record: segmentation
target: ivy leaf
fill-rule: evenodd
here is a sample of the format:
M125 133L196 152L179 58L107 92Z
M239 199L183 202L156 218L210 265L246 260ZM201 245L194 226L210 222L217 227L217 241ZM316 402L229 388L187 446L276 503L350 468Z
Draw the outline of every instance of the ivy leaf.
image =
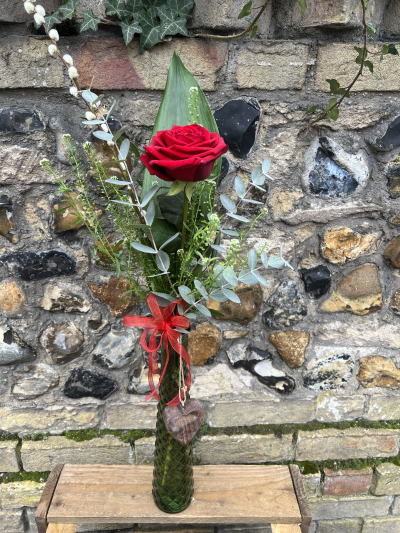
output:
M251 41L254 40L255 37L257 33L258 27L257 23L256 25L255 23L251 30L249 34L249 37Z
M61 16L58 12L58 11L54 11L50 14L44 17L45 21L45 26L48 31L50 31L55 24L59 24L62 22L59 17Z
M355 60L357 64L361 64L364 54L364 48L355 46L354 48L358 53L359 54ZM365 58L367 57L367 53L365 50Z
M326 80L330 85L330 93L334 94L338 94L343 95L346 93L346 89L342 88L340 88L340 86L339 82L335 79L326 79ZM349 94L346 96L349 97Z
M151 9L155 9L162 6L164 3L165 5L165 0L142 0L143 7L145 7L148 12Z
M252 5L252 1L250 1L246 4L245 4L240 13L238 17L238 19L241 19L247 16L251 15Z
M79 0L69 0L67 3L60 7L58 11L61 13L63 19L72 19L75 15L75 9L79 4Z
M306 0L298 0L299 4L301 8L301 15L302 17L304 13L307 8Z
M192 11L194 4L194 0L167 0L167 8L173 11L176 17L179 16L190 18L192 15Z
M313 106L308 109L305 113L306 114L310 114L315 112L320 106L319 104L314 106Z
M368 60L367 60L363 62L365 63L364 64L370 71L372 74L374 71L374 67L372 62Z
M88 10L83 13L83 21L80 28L80 32L87 31L85 30L91 29L95 31L97 31L98 27L98 24L102 21L96 17L95 16L92 10Z
M161 20L160 37L161 41L167 35L173 35L180 34L188 37L188 32L186 26L187 19L179 16L177 18L175 13L165 5L164 5L157 9L160 20Z
M399 55L399 53L397 49L396 50L396 45L394 43L390 43L388 47L388 52L386 53L393 55Z
M126 9L127 15L129 18L133 18L137 16L138 12L142 10L143 9L142 0L128 0L126 4Z
M141 12L138 13L138 18L142 28L142 32L140 36L140 52L141 54L150 49L156 44L162 41L160 37L160 31L161 27L159 23L158 19L154 10L150 9L147 13Z
M125 21L118 22L119 26L121 27L125 43L127 45L131 42L133 38L135 33L142 33L142 29L139 23L135 20L134 20L130 22L127 20L123 20Z
M121 20L128 16L129 16L129 14L126 8L126 5L125 0L104 0L104 4L106 8L106 14L109 15L115 15Z

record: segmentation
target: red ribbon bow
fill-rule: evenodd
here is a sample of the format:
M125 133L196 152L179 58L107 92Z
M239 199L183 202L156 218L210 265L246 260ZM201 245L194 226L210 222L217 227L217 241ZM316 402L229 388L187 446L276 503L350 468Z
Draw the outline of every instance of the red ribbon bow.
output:
M186 350L178 340L181 333L173 328L177 327L186 329L189 325L189 319L185 317L172 315L179 304L186 310L186 303L181 299L174 302L163 308L159 306L155 295L151 293L147 298L147 302L153 316L152 318L135 315L128 315L123 317L123 325L131 327L143 327L148 328L141 334L141 345L149 354L149 371L148 375L151 394L146 397L146 402L153 397L159 401L159 395L157 391L164 376L169 361L168 340L172 347L188 365L189 371L184 387L179 392L167 405L176 406L181 402L180 395L188 392L191 382L190 361L189 356ZM155 388L153 377L160 374L157 359L157 351L160 347L163 341L166 352L166 362L157 386ZM161 333L161 340L157 347L157 334ZM149 343L146 342L146 335L151 332Z

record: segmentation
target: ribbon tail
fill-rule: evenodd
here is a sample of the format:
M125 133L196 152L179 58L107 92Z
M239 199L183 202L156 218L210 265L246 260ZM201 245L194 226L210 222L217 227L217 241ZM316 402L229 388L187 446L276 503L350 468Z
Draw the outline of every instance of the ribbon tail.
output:
M171 334L167 334L172 347L179 355L184 360L188 367L188 376L186 380L184 385L186 388L186 394L188 393L191 385L191 368L189 355L188 353L182 344L178 342L176 338ZM169 406L178 406L181 402L179 391L178 393L171 401L166 404Z
M152 398L153 397L158 400L160 399L158 392L158 389L161 383L166 371L169 361L168 340L166 333L164 332L162 335L162 342L164 342L164 344L166 352L166 361L163 370L162 374L159 379L158 383L156 387L154 387L154 383L152 379L152 381L153 389L150 384L150 386L152 393L146 397L146 402ZM158 364L157 366L158 373L159 375ZM149 368L149 374L150 372L150 366ZM149 379L149 384L150 382L150 377Z

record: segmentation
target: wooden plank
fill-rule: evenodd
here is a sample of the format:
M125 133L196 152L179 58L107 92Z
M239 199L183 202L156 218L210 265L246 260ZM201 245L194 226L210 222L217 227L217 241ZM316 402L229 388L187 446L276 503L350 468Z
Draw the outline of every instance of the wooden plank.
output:
M73 466L66 465L60 477L48 514L48 521L62 523L127 523L200 524L275 523L298 524L302 519L288 466L251 466L247 465L199 466L194 467L195 492L193 501L189 508L178 514L165 514L155 506L151 493L152 489L152 466L127 466L119 465L105 466L95 465Z
M301 533L308 533L311 523L312 517L306 493L304 487L301 474L298 465L289 465L289 469L292 477L293 484L297 498L298 503L301 513L302 518L301 521Z
M47 525L47 516L48 512L57 484L59 478L63 468L63 464L57 464L54 468L50 474L45 486L35 515L35 519L38 531L38 533L46 533Z
M301 533L301 530L299 525L289 524L290 525L278 524L271 524L272 533Z
M49 524L47 531L47 533L75 533L77 528L77 524Z

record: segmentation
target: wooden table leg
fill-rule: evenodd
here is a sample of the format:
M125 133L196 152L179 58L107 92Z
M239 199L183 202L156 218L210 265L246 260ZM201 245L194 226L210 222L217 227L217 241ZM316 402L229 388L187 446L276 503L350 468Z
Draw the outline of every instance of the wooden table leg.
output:
M271 524L272 532L273 533L301 533L301 529L299 525L295 524L288 525L282 524Z
M46 533L76 533L77 525L78 524L56 524L52 523L48 525L48 527Z

